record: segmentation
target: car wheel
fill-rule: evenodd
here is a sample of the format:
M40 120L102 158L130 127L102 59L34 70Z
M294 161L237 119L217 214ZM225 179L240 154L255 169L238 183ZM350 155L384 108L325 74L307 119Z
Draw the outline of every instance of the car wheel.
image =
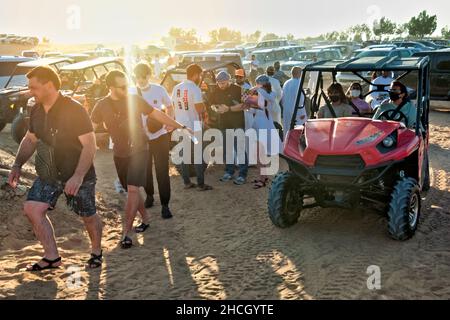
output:
M421 203L420 191L419 186L416 180L412 178L403 178L398 181L394 188L389 206L388 215L388 230L391 237L396 240L405 240L411 238L414 234L417 228L418 222L420 217Z
M299 179L294 176L291 172L281 172L273 180L269 191L268 208L269 217L274 225L281 228L285 228L294 225L298 220L303 204L303 195L299 186Z
M28 124L26 120L24 115L22 113L18 113L20 114L17 114L13 121L11 125L11 135L13 139L16 143L20 144L28 129Z
M0 122L0 131L1 131L5 128L6 124L5 122Z

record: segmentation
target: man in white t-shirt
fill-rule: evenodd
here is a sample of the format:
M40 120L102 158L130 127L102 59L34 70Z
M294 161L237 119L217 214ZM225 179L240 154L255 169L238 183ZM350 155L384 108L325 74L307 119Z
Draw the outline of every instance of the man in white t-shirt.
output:
M163 126L158 130L154 132L150 132L147 126L147 116L143 116L143 125L149 140L149 155L147 173L147 182L145 188L147 196L144 207L149 208L153 206L154 200L153 171L153 162L155 165L155 169L158 186L159 195L162 208L161 214L163 219L168 219L172 217L169 207L169 203L171 194L169 170L170 134L167 127ZM138 63L134 69L134 74L136 83L136 87L130 88L130 93L140 95L150 105L154 108L166 112L170 117L174 118L173 106L170 98L165 88L157 84L150 83L150 79L152 75L151 67L146 63Z
M203 99L201 89L198 87L201 82L201 78L203 71L199 65L195 64L191 64L186 68L187 79L175 86L172 94L172 98L174 109L175 119L182 124L191 129L195 132L202 131L201 119L200 115L204 113L206 109ZM197 177L197 185L190 182L189 164L183 163L181 165L181 172L185 187L187 189L198 187L199 190L204 191L211 190L212 187L204 183L204 176L205 166L202 160L202 164L194 164Z
M371 106L374 111L377 108L381 105L383 101L389 99L389 94L388 89L389 91L391 83L395 80L392 77L392 72L384 71L383 70L381 76L378 77L372 81L372 85L370 85L369 91L376 90L378 85L384 85L384 89L387 92L383 92L377 91L370 94L372 98Z

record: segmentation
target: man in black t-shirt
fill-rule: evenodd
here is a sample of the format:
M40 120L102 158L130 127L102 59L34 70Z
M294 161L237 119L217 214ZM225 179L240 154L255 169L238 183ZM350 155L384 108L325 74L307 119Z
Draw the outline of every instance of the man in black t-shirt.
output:
M233 181L236 185L243 185L246 181L248 170L248 157L245 151L245 139L239 141L233 135L233 140L228 143L234 148L227 148L227 131L233 131L237 129L245 130L245 125L244 108L241 102L242 92L242 88L234 84L230 83L231 77L227 72L223 71L216 76L217 84L217 88L211 92L208 98L212 111L217 112L218 116L217 127L221 129L223 134L224 150L225 173L219 181L226 182L232 180L235 169L235 159L239 167L239 175ZM242 148L239 148L238 142L241 143Z
M29 130L21 143L12 169L9 178L9 184L15 189L20 178L21 168L37 150L35 163L38 176L29 192L24 207L25 213L33 226L33 230L44 249L44 256L41 261L27 267L27 271L39 271L44 269L55 268L62 264L59 256L52 225L47 215L47 210L53 210L60 195L65 193L69 207L83 219L92 244L92 253L87 265L92 268L100 267L102 263L101 238L102 228L101 220L96 213L95 198L95 190L96 178L93 161L96 150L95 136L88 114L79 103L59 93L61 83L57 74L49 67L37 67L27 74L29 81L29 88L35 99L36 103L31 112Z
M106 77L106 83L109 89L109 95L104 98L97 103L91 115L92 122L97 125L105 124L113 143L114 161L119 179L122 185L127 191L127 202L125 210L125 220L121 245L124 249L132 247L130 235L137 212L141 215L142 221L140 225L135 228L135 232L144 232L149 226L149 217L145 209L144 202L139 192L139 187L146 187L148 152L148 145L144 127L144 118L148 117L148 121L156 121L171 127L186 130L193 134L191 130L177 122L159 110L152 107L141 97L137 95L128 95L128 82L125 74L117 69L108 73Z

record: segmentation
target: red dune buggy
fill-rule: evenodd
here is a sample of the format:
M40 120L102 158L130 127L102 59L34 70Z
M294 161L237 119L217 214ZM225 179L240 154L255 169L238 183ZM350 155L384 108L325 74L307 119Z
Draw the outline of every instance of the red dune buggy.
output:
M430 188L428 155L429 77L429 57L415 58L357 58L345 61L323 61L305 67L302 76L291 126L284 143L283 157L289 165L289 170L278 174L273 180L269 194L268 205L269 216L274 225L284 228L297 223L301 210L318 206L323 207L355 208L359 206L375 208L388 215L388 231L392 238L402 240L412 237L417 227L421 210L421 192ZM311 99L311 115L316 113L321 103L330 104L324 92L326 78L335 83L337 72L350 72L368 84L373 84L361 74L368 71L392 71L396 79L403 82L409 88L411 101L417 108L417 116L415 128L407 128L401 120L406 116L400 112L389 112L383 115L384 120L356 117L308 120L302 127L294 125L298 109L306 107L302 95ZM307 90L308 79L314 72L317 79L314 89ZM386 91L384 86L373 86L371 91L365 93L365 97L374 92Z

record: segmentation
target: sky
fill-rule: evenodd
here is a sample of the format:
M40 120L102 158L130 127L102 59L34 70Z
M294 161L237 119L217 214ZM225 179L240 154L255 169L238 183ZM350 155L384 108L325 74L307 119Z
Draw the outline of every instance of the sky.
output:
M332 31L340 31L352 25L363 23L371 23L374 19L385 16L396 22L405 22L424 9L430 14L437 14L438 20L437 35L446 24L450 27L450 0L430 0L426 1L414 0L381 1L369 0L334 0L310 1L288 0L186 0L48 0L31 1L27 0L0 0L0 33L11 33L22 35L48 36L53 42L64 43L78 43L111 42L127 44L137 42L158 40L168 32L170 27L195 28L203 40L208 40L208 31L221 27L226 27L239 30L245 34L260 30L264 33L272 32L283 36L290 33L297 37L315 36Z

